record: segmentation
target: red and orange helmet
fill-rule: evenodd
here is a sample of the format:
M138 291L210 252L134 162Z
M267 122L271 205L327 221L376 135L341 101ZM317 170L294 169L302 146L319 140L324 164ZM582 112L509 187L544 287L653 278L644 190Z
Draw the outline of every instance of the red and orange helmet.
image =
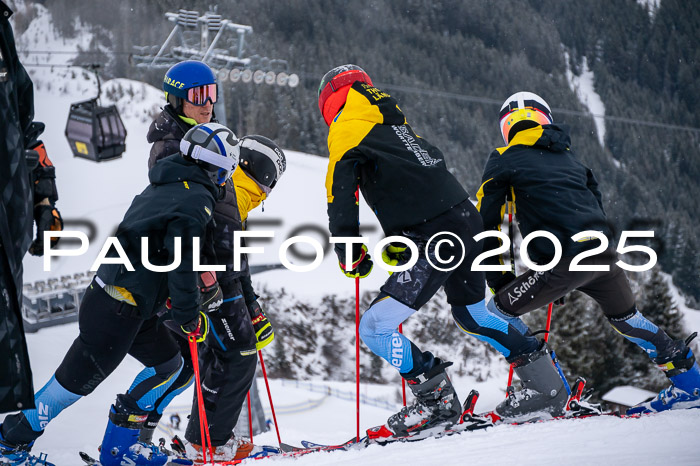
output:
M326 73L321 80L318 90L318 101L319 109L329 127L332 120L337 114L345 103L349 86L358 81L372 85L372 81L366 72L358 66L351 64L346 64L334 68ZM344 92L337 93L343 89Z

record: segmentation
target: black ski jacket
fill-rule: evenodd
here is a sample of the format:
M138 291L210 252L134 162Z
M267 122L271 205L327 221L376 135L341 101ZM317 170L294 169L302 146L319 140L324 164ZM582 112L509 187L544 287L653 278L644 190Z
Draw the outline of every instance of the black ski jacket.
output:
M0 412L31 408L34 406L32 378L21 318L23 259L32 240L32 231L35 182L45 174L49 183L47 192L53 194L52 201L56 201L53 166L44 169L43 162L35 168L28 166L24 150L33 148L41 143L36 139L43 130L43 124L34 122L33 84L17 55L13 33L9 21L12 11L0 0L0 260L0 300L5 300L0 305ZM49 196L38 190L37 199Z
M543 125L518 132L508 146L496 149L490 155L484 169L481 186L477 194L477 208L480 212L484 223L484 230L500 230L506 206L506 195L512 190L518 226L523 237L538 229L554 233L562 246L563 257L572 256L599 245L599 241L590 239L576 242L570 239L572 235L587 230L602 231L610 240L611 233L608 226L597 181L591 170L579 162L570 148L571 143L567 125ZM530 243L527 252L533 261L543 264L549 262L554 255L553 245L549 239L539 237ZM484 251L495 249L501 242L495 238L488 238L484 245ZM494 264L503 263L502 256L493 256L483 264ZM502 272L486 272L487 281L496 279Z
M214 214L216 229L214 236L214 244L215 258L211 258L210 262L227 266L226 272L217 272L217 277L225 292L229 283L237 279L242 279L244 294L248 303L256 299L252 286L247 258L244 253L241 258L241 267L239 271L233 271L233 232L242 230L242 221L238 206L236 191L232 181L227 181L226 186L225 196L216 203ZM147 136L148 142L152 143L148 164L150 169L159 160L174 153L179 153L179 145L186 132L193 127L177 115L172 106L168 104L150 126Z
M415 134L395 101L388 93L364 83L355 82L349 90L345 106L330 125L328 137L329 161L326 184L330 233L334 236L359 236L358 207L355 196L358 184L365 200L375 213L386 235L400 235L402 230L425 222L440 215L469 197L467 192L448 170L443 155L439 149Z
M165 158L149 171L150 185L142 193L135 197L118 228L115 236L123 248L135 270L130 271L122 264L102 264L96 274L106 284L122 287L132 294L140 316L146 320L161 310L167 298L171 298L173 319L180 324L187 323L197 316L199 303L198 272L193 271L193 254L200 256L201 250L193 251L193 237L200 237L200 248L206 247L210 240L205 233L211 220L218 190L205 171L194 163L185 160L178 154ZM174 238L181 237L181 263L175 270L167 272L155 272L147 269L141 261L141 237L149 238L148 261L157 267L173 263L175 253Z

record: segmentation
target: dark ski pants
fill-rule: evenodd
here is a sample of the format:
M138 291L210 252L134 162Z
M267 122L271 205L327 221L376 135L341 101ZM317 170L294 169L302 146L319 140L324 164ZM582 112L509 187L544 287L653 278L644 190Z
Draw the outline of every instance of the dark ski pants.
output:
M662 330L648 320L636 309L634 296L623 270L616 265L618 258L614 251L610 250L605 253L581 261L581 265L609 265L610 271L568 271L573 257L563 257L553 269L543 272L529 271L521 275L498 291L494 297L493 304L509 321L522 324L518 317L548 304L574 290L580 291L594 299L599 305L613 327L626 338L639 346L652 358L663 356L672 351L675 346L673 340ZM515 357L524 352L521 348L514 348L509 357ZM505 340L499 342L505 346L511 343Z
M218 310L208 314L211 324L205 344L198 345L200 372L204 402L212 445L217 446L223 445L230 439L255 376L257 361L256 340L249 312L243 298L239 280L228 283L221 284L224 295L224 302ZM195 390L192 408L184 437L192 443L201 444L198 402ZM192 378L193 373L185 374L186 370L193 371L191 363L181 373L179 379ZM186 340L182 338L182 346L186 347L187 354L186 358L191 359ZM172 387L178 387L178 381Z
M115 300L93 281L86 290L79 311L79 334L51 379L35 396L38 406L43 406L42 411L28 410L6 418L1 431L7 441L18 444L30 442L41 435L45 426L63 410L83 396L88 395L115 370L128 353L146 367L136 378L124 395L119 395L119 401L129 412L140 413L150 411L154 402L176 378L182 368L182 357L170 331L158 323L156 317L146 320L139 317L137 309L129 304Z
M413 377L430 369L434 364L434 357L429 351L424 352L397 330L398 325L428 302L443 285L448 302L452 306L470 306L483 302L485 289L483 272L475 272L471 270L472 261L482 250L483 245L474 241L473 236L481 232L483 228L481 217L470 201L466 200L446 212L427 222L405 230L403 235L418 245L419 258L416 264L405 272L394 272L381 288L378 296L362 317L360 325L360 334L363 341L374 353L386 360L405 377ZM453 244L444 243L436 250L439 239L449 240ZM428 243L433 236L441 233L439 237ZM453 261L440 262L452 257Z

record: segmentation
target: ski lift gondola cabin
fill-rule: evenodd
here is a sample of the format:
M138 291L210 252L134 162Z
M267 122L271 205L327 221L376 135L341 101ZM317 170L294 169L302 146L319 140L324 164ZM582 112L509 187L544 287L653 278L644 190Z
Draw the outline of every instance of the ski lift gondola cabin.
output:
M98 101L101 91L98 75L98 96L92 99L72 104L70 108L65 134L74 156L84 158L98 162L119 158L125 150L126 130L115 105L106 107L100 106Z

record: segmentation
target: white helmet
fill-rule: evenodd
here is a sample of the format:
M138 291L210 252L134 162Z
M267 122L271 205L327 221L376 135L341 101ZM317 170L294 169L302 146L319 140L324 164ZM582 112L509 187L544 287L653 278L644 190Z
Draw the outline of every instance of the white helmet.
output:
M550 108L546 101L534 93L522 91L510 96L503 104L500 111L500 119L499 124L502 136L507 145L514 135L519 131L539 125L551 124L553 121Z
M223 185L231 176L238 165L240 151L239 142L233 132L229 128L217 123L206 123L195 126L188 131L180 142L180 150L184 158L195 162L207 171L212 181L218 185Z

